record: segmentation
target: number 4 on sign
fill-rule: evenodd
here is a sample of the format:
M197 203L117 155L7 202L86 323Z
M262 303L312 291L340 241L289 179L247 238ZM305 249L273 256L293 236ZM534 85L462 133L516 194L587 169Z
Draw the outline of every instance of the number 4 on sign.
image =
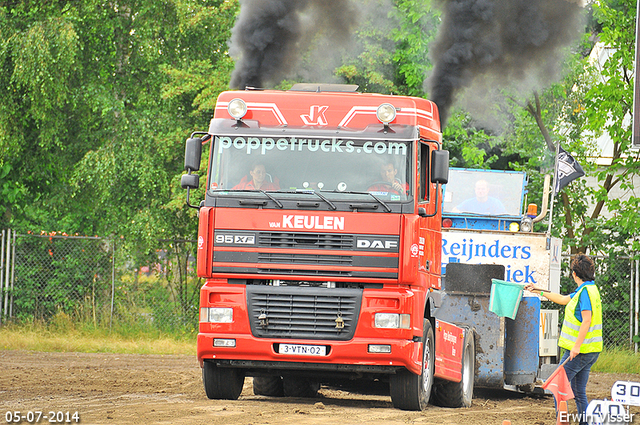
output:
M632 422L633 414L630 415L622 403L613 401L599 400L592 400L589 404L586 410L586 418L581 418L580 423L586 422L590 425L630 425ZM571 418L573 415L567 415Z
M640 383L635 382L623 381L618 381L612 386L611 393L611 397L612 401L619 402L628 405L636 406L640 406Z

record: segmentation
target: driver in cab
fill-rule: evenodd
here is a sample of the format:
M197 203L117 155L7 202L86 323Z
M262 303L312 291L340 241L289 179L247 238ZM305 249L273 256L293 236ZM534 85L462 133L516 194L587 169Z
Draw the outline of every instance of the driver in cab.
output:
M266 169L264 165L260 163L253 165L249 172L249 175L242 178L241 182L232 188L234 190L276 190L280 189L278 182L271 181L271 177L266 173Z
M366 190L370 192L388 192L399 195L406 195L409 190L409 186L407 182L403 183L396 177L398 172L398 171L394 163L389 161L383 164L380 171L381 181L374 183Z

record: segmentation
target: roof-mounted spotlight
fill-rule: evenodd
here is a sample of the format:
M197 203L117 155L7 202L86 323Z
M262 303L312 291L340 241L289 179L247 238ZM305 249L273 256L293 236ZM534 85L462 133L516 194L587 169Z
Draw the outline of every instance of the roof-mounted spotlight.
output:
M388 103L384 103L377 108L376 115L379 121L383 123L386 127L394 120L396 116L396 108L392 105Z
M245 116L247 112L247 107L246 103L241 99L237 98L230 101L227 108L229 113L233 118L237 120L241 120Z

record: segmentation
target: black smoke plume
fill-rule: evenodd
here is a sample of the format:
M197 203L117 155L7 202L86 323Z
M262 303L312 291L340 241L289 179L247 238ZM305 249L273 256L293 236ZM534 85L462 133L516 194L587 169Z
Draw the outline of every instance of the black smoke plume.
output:
M450 108L460 90L469 87L478 78L488 79L496 85L504 87L525 84L542 87L558 77L563 58L563 48L569 45L580 35L582 8L576 1L560 0L442 0L443 18L436 40L430 49L430 56L435 65L433 72L426 83L430 97L439 107L442 125L446 123Z
M230 55L237 61L230 83L231 88L262 87L278 83L292 71L306 48L316 34L322 33L338 43L342 43L349 39L352 26L357 22L355 9L349 0L240 0L240 14L232 32Z

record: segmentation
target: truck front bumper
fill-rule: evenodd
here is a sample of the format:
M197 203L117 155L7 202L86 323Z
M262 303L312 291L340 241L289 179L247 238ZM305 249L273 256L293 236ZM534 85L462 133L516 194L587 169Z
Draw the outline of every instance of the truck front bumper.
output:
M381 338L355 338L349 341L261 339L248 335L238 335L202 333L198 334L197 349L198 361L202 367L204 360L212 360L220 366L253 369L271 369L331 371L338 372L373 373L391 374L400 368L405 368L416 374L420 374L422 367L421 357L422 353L422 343L410 340ZM282 354L277 351L280 344L293 344L305 346L325 346L326 355L321 356ZM216 338L228 340L235 339L235 347L223 347L213 346ZM370 346L390 346L390 353L370 352Z

